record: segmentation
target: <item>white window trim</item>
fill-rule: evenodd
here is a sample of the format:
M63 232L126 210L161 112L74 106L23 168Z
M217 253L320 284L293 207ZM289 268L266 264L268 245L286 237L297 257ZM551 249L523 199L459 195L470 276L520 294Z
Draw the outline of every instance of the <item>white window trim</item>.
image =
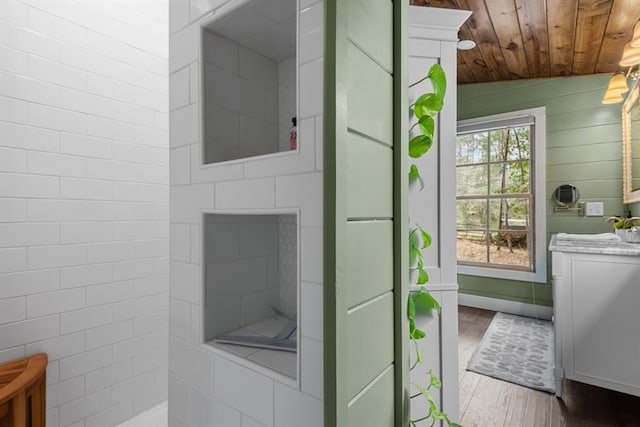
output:
M468 129L476 124L479 128L484 124L526 116L533 116L535 120L534 143L534 219L535 223L534 232L535 271L531 272L458 264L458 273L460 274L530 282L547 283L546 230L546 117L545 106L530 109L458 121L458 127L464 127Z

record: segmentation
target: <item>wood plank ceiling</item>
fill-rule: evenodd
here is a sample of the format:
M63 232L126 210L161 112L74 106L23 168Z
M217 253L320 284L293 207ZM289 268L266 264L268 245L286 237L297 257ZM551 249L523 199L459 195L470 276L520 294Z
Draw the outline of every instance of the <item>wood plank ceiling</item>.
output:
M640 19L640 0L409 0L414 5L471 10L473 14L460 30L460 39L470 39L476 42L476 48L466 51L458 51L458 84L533 78L611 73L621 70L618 66L624 45L631 39L634 24Z

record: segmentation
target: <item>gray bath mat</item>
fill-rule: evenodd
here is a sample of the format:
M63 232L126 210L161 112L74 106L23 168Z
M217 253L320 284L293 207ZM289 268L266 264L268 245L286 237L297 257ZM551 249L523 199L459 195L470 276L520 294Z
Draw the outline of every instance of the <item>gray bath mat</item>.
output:
M550 321L541 320L502 313L497 313L491 323L480 344L473 354L467 366L467 370L531 388L548 392L555 393L553 373L553 329Z

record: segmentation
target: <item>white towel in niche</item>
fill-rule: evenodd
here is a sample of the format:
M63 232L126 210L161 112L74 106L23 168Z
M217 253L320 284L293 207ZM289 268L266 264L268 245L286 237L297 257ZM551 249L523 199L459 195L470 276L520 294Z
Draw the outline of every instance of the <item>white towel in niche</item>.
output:
M215 343L232 344L253 347L287 351L293 352L297 352L297 344L296 337L297 323L295 319L287 319L285 323L277 335L272 337L264 336L236 335L233 334L223 335L213 340Z

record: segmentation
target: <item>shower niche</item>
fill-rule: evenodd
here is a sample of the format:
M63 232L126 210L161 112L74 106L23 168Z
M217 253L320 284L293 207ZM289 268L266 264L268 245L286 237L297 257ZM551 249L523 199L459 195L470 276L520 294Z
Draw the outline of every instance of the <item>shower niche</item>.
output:
M296 213L242 214L209 214L204 215L204 336L207 344L268 368L292 379L297 378L298 327L298 217Z
M296 26L297 0L253 0L242 4L230 11L224 11L216 14L210 23L202 27L201 40L203 103L202 101L203 163L209 164L297 150L297 142L291 138L294 131L297 106L297 64L296 47L297 31Z

